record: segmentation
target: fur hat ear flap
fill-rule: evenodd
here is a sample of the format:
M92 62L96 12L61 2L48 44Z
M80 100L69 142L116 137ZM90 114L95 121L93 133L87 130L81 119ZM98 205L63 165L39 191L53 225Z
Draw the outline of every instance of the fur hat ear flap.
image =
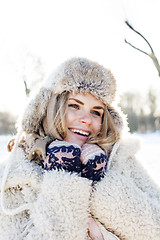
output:
M108 111L115 125L119 135L120 137L125 127L127 127L127 124L126 117L122 112L120 108L117 110L113 107L112 106L108 106Z
M22 117L22 129L27 133L38 133L41 128L41 123L43 119L46 114L47 108L49 101L51 98L52 94L51 90L48 90L44 88L42 88L35 98L31 100L29 104L25 110L24 113Z

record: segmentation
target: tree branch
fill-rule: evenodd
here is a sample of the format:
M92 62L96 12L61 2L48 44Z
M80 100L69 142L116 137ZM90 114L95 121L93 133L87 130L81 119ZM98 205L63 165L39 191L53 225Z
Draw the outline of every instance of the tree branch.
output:
M30 91L31 90L27 87L27 83L26 80L23 80L25 87L25 92L27 97L29 97Z
M125 42L132 47L141 52L149 56L150 56L148 53L134 46L125 39Z
M125 42L135 49L145 54L151 58L158 72L158 73L160 77L160 66L157 58L156 57L152 47L148 41L141 33L136 30L130 25L128 21L125 21L126 25L133 31L142 37L148 45L151 51L151 52L150 54L136 47L130 43L125 39Z

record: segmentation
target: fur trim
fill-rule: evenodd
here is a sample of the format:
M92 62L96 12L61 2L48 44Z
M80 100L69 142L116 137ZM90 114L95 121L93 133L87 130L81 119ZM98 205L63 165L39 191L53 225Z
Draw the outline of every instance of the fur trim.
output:
M123 130L124 126L126 127L125 130L128 130L126 116L122 113L121 109L117 107L116 110L114 107L110 106L108 106L108 111L111 117L112 118L118 132L119 136L121 135Z
M87 59L79 58L74 58L65 62L54 72L50 76L46 81L42 83L42 86L39 92L33 100L29 104L24 113L22 120L22 129L27 133L36 133L43 132L42 128L41 123L46 114L47 108L52 95L53 94L59 94L65 91L74 92L81 92L90 93L98 99L102 100L107 106L110 114L113 119L120 136L122 131L124 121L123 116L120 110L117 110L110 105L114 101L116 89L116 82L112 74L109 70L98 64Z
M83 92L90 93L96 97L96 98L101 99L106 105L111 104L114 99L116 90L116 82L111 72L107 69L95 62L93 62L87 59L81 58L73 58L63 63L57 70L58 71L53 72L47 80L47 81L43 83L43 87L44 87L53 91L54 88L54 93L61 93L64 91Z
M22 129L27 133L35 133L40 131L41 126L41 122L44 117L46 114L47 107L52 94L52 91L48 90L42 88L35 98L31 100L31 101L28 105L24 113L22 120Z

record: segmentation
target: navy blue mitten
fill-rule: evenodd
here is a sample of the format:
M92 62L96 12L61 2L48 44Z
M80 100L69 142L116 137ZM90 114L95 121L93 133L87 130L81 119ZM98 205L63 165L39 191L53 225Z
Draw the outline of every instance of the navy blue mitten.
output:
M89 179L93 181L98 181L102 178L103 178L107 169L108 157L106 154L98 145L94 144L87 144L87 143L82 146L81 158L82 164L82 174L81 176Z
M72 144L68 142L64 141L55 140L48 146L47 151L47 155L43 162L43 165L44 169L49 170L56 169L60 170L63 169L70 172L78 172L78 174L81 170L81 163L80 159L81 151L80 146L76 144Z

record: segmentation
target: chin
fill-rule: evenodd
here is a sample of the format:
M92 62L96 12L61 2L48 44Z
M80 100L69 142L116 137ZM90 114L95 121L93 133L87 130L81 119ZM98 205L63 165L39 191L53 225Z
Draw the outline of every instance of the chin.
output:
M74 133L70 131L69 131L65 139L64 140L68 142L74 143L75 144L79 144L77 145L81 146L87 141L88 137L85 137Z
M74 139L67 141L78 145L81 147L85 142L86 141L83 141L75 139L73 140Z

